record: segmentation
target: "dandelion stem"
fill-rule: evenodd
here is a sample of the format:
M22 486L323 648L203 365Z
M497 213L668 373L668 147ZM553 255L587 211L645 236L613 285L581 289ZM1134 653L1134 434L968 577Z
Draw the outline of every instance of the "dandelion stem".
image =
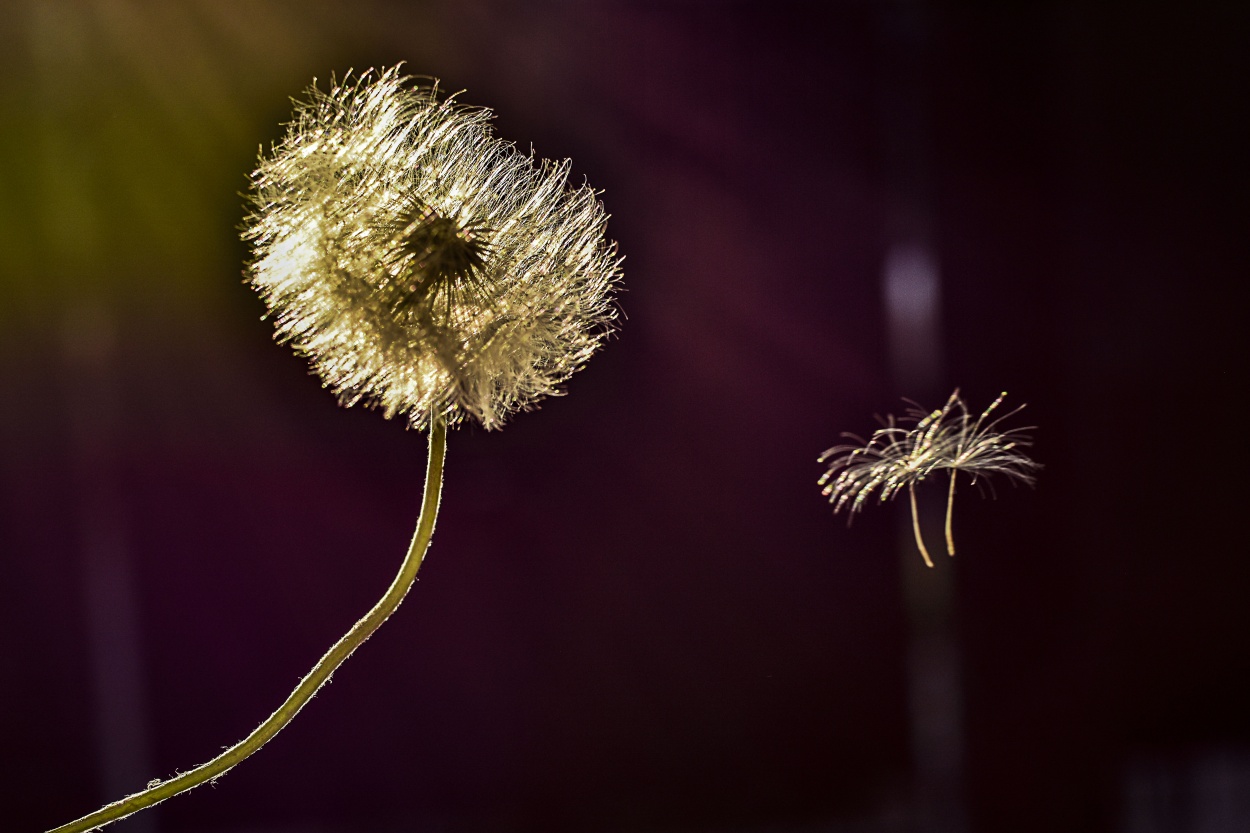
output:
M955 490L957 470L951 468L945 522L945 533L948 552L950 556L955 556L955 548L953 540L952 527L952 517L953 501Z
M919 522L917 504L914 488L914 483L909 483L908 487L910 500L913 530L916 542L927 566L931 568L934 566L922 537ZM57 833L57 831L52 831L52 833Z
M429 452L423 498L419 520L411 543L398 574L383 597L323 656L284 702L248 736L213 759L189 771L113 803L75 821L54 829L48 833L83 833L128 816L218 777L255 752L285 727L360 644L370 637L397 608L413 584L432 536L439 507L446 442L446 426L434 421L430 429Z

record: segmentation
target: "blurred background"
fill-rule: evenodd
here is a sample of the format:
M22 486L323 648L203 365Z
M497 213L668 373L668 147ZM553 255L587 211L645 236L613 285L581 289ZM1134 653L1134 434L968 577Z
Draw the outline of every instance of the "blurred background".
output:
M7 0L0 13L0 828L40 832L208 758L252 729L391 581L416 521L425 439L365 409L341 409L272 331L240 273L248 254L237 238L248 174L312 79L398 62L495 111L498 133L545 158L572 158L574 177L601 189L626 266L620 335L554 398L495 433L467 427L450 436L443 515L419 584L404 606L271 745L219 781L110 829L125 833L380 833L392 831L793 831L1222 833L1250 829L1250 564L1245 543L1247 441L1235 411L1246 390L1247 150L1250 7L1226 2L1115 11L1073 0L1012 4L961 2L293 1ZM959 555L925 570L911 540L905 504L869 507L849 530L819 495L817 454L912 398L934 408L957 386L977 411L1002 390L1029 408L1011 424L1036 426L1037 489L961 490L954 509ZM940 552L943 487L921 501L931 549Z

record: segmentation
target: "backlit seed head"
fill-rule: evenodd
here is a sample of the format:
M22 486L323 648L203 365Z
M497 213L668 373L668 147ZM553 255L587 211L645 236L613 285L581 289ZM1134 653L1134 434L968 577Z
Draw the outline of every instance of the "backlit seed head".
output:
M1001 394L978 416L973 416L956 388L943 407L928 412L913 403L903 418L887 417L868 440L846 432L842 435L856 442L828 448L817 460L829 466L818 482L836 514L847 507L849 523L875 492L883 503L906 488L910 494L914 537L926 564L933 565L921 533L914 488L936 470L950 472L945 527L947 550L953 557L952 514L957 475L965 472L975 484L998 474L1011 481L1032 485L1040 466L1023 450L1032 445L1028 426L998 431L998 425L1024 407L994 417L1006 394Z
M1012 481L1031 485L1040 466L1023 450L1032 445L1029 426L999 431L998 425L1024 407L991 418L1007 394L1000 394L980 416L970 413L957 388L942 407L929 412L913 403L903 417L888 416L867 441L854 434L841 435L857 442L828 448L817 460L829 466L818 482L836 513L847 507L851 517L860 511L875 491L882 503L904 488L914 486L936 471L965 472L973 481L999 474Z
M567 187L569 165L538 161L492 135L489 111L467 107L439 94L436 82L425 85L400 75L398 67L331 82L329 92L310 88L283 140L262 158L253 177L252 210L243 233L256 252L247 276L271 309L280 339L291 343L346 405L362 401L380 406L388 417L401 413L417 428L439 419L452 425L470 418L491 429L544 396L561 393L559 386L588 359L608 335L616 314L611 298L621 275L615 246L604 238L607 216L592 189Z

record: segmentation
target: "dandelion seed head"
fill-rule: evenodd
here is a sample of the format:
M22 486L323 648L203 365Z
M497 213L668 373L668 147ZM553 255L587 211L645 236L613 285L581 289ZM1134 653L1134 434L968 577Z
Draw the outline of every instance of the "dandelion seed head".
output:
M974 479L998 474L1018 483L1033 484L1038 465L1022 449L1032 446L1028 427L999 430L999 424L1022 408L991 418L1006 396L1004 392L980 415L971 414L956 388L943 407L928 412L913 402L902 417L887 416L881 427L866 440L852 434L843 434L857 443L833 446L817 458L828 467L818 482L836 514L847 508L850 518L859 513L875 493L881 503L892 499L901 489L915 486L936 471L965 472Z
M437 83L418 83L395 68L332 80L328 92L311 86L283 140L262 157L252 177L251 210L242 233L255 249L246 277L268 305L280 339L308 357L314 370L344 404L366 403L380 407L387 417L402 415L416 428L438 419L452 425L468 419L492 429L545 396L560 394L560 386L601 346L616 319L612 296L621 275L615 245L604 238L607 216L593 189L568 187L569 164L534 160L492 133L489 110L468 107L439 94Z

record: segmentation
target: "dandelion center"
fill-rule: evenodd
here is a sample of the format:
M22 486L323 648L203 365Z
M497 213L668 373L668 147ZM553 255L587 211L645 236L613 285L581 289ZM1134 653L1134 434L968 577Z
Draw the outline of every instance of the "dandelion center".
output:
M396 222L395 249L401 268L394 305L396 309L421 304L455 286L475 290L481 288L483 270L490 252L489 229L482 224L472 220L461 222L441 214L432 207L417 202Z

